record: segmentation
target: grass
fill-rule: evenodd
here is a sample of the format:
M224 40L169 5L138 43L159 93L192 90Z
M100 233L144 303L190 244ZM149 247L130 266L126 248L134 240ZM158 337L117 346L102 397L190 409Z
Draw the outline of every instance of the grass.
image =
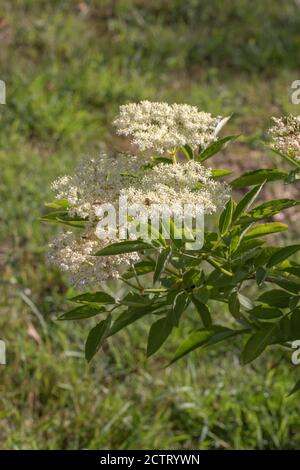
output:
M267 1L253 9L247 1L208 2L158 0L152 1L39 2L15 0L3 5L0 21L1 59L1 77L7 84L7 105L1 107L0 158L1 168L0 191L0 267L1 271L0 338L7 342L8 365L0 368L0 447L6 449L148 448L223 449L296 449L300 446L299 405L297 397L288 399L286 395L294 380L280 351L271 351L264 360L244 368L239 365L236 349L203 355L196 353L168 369L163 367L186 330L178 331L162 354L146 362L144 350L147 323L129 329L111 341L89 367L83 359L83 344L89 327L87 323L57 323L56 316L65 306L64 298L71 293L60 275L45 267L44 256L46 244L54 230L38 221L45 200L50 198L49 184L57 176L72 171L77 160L85 153L98 151L104 140L113 149L125 149L127 144L114 136L110 123L120 104L142 98L192 103L215 114L235 113L231 126L232 131L246 134L245 142L230 149L222 159L222 164L233 165L236 170L258 166L263 158L268 162L255 142L269 125L269 116L297 110L290 102L290 84L297 76L299 64L299 19L296 3Z

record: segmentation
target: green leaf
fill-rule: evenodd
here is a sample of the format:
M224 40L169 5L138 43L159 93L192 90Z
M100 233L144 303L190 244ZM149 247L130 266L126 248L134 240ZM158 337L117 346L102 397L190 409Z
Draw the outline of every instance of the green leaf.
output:
M231 174L232 174L232 172L231 170L223 169L212 169L211 171L211 175L213 179L217 179L224 176Z
M102 345L108 334L111 322L111 315L109 314L106 319L97 324L89 333L86 343L85 348L85 356L87 361L90 362L93 357Z
M85 305L78 307L67 312L66 312L59 317L58 320L79 320L89 318L97 315L105 311L105 309L106 308L93 305Z
M212 325L212 321L210 312L207 306L203 302L199 301L199 300L196 296L192 295L192 301L196 308L201 318L203 324L205 328L209 327Z
M274 254L270 259L267 265L270 268L280 263L291 256L295 253L300 250L300 245L298 244L296 245L292 245L284 247L278 251L274 253Z
M65 199L60 199L62 200L56 200L46 203L45 204L46 207L57 210L64 208L65 209L70 207L70 206L69 202Z
M204 161L208 159L217 153L222 150L227 146L229 142L233 142L235 140L240 136L236 135L230 135L232 136L227 136L219 139L208 146L199 154L199 161L203 162Z
M182 152L183 152L186 157L190 160L193 160L194 158L194 152L191 146L187 144L185 145L180 147Z
M231 224L233 213L234 207L232 199L230 199L227 203L225 208L221 214L219 221L219 230L221 234L222 235L226 234Z
M170 249L166 249L166 250L161 251L157 257L155 269L153 277L153 281L154 285L157 282L161 275L164 271L167 265L171 255L171 251Z
M233 273L224 268L221 263L220 263L214 259L210 257L211 258L207 258L207 262L213 266L217 269L219 270L224 274L228 276L233 276Z
M243 350L242 355L242 364L244 365L249 363L256 359L265 349L272 341L274 339L274 335L277 329L277 325L271 324L271 325L260 330L253 334L248 340Z
M240 315L240 303L238 293L235 291L231 293L228 300L228 307L231 314L236 318L238 318Z
M292 184L296 182L300 179L300 168L298 168L295 170L290 171L288 175L285 180L285 183L288 184Z
M242 330L232 330L222 326L214 325L209 328L201 329L192 333L179 347L176 351L174 357L171 362L171 364L189 353L194 350L198 348L211 345L216 344L229 338L239 334L243 332Z
M268 148L274 153L278 155L287 161L294 166L299 167L300 165L300 163L295 159L286 154L285 154L274 148L269 146Z
M110 329L108 336L112 336L124 328L138 320L146 315L150 314L155 311L161 309L159 308L165 307L165 304L155 304L157 305L152 304L152 305L141 307L143 308L136 308L130 307L124 312L122 312L113 324Z
M244 239L247 240L254 238L260 237L275 233L286 231L288 230L288 225L282 223L276 222L268 222L270 223L260 224L248 230L246 234L244 235Z
M262 303L264 303L270 306L272 306L282 308L286 308L289 306L289 302L291 297L291 294L285 291L278 289L273 289L271 290L266 292L259 296L257 300Z
M200 281L202 275L203 277L203 272L201 272L197 269L194 268L186 270L182 277L182 282L184 289L188 289L195 288L195 286L200 284Z
M129 279L135 277L136 274L141 275L149 273L154 271L155 267L155 265L154 261L150 260L143 260L145 261L141 261L134 264L134 269L132 268L129 269L121 276L125 279Z
M265 181L271 181L284 180L287 175L287 173L280 171L276 169L261 169L259 170L250 171L245 173L241 176L237 178L230 183L233 188L237 189L255 185L263 183Z
M54 211L56 212L51 212L40 218L41 221L44 222L57 224L61 224L74 227L82 228L86 225L86 221L83 217L75 216L71 217L68 212L69 211Z
M294 394L299 391L300 391L300 379L299 379L294 386L290 391L288 394L288 396L290 396Z
M137 240L125 240L125 241L114 243L105 247L96 253L96 256L109 256L118 254L127 253L138 251L142 251L146 249L153 249L153 246L145 242Z
M294 310L297 306L299 302L300 298L299 296L295 296L290 299L289 306L290 310Z
M257 270L255 275L256 281L258 286L261 286L265 280L265 279L267 275L267 271L261 266L259 266Z
M171 158L170 158L159 156L153 158L153 162L156 164L164 163L165 164L171 164L173 163Z
M135 307L135 306L139 307L149 305L150 301L151 302L148 296L143 296L133 292L129 292L120 302L122 305L131 306Z
M258 306L247 312L251 315L259 319L265 320L276 319L274 318L279 318L283 315L282 311L277 308L273 307Z
M296 282L294 282L289 279L284 278L280 277L280 278L269 274L268 279L271 281L283 289L284 289L295 294L298 294L300 291L300 284Z
M261 184L256 186L252 189L240 200L235 209L233 214L232 221L235 222L239 219L240 215L250 207L256 199L260 193L264 185L265 185L265 181Z
M111 296L105 292L97 292L93 293L87 293L76 296L68 300L75 302L89 302L93 303L110 304L115 304L115 299Z
M253 308L253 304L251 300L246 296L238 292L238 295L239 301L242 307L248 310Z
M233 257L234 259L248 253L248 252L252 252L255 249L262 246L265 242L264 240L258 239L252 239L248 240L242 241L241 242L238 246L234 251L233 253Z
M170 317L171 322L174 326L178 326L180 318L182 314L186 309L189 303L189 298L187 294L183 291L178 293L174 299L171 314L171 319Z
M160 319L153 323L150 329L148 340L147 349L147 355L148 357L155 353L163 344L170 334L173 328L172 324L168 321L167 317L165 317Z
M286 209L299 205L299 201L297 201L290 199L280 199L276 200L268 201L256 207L238 221L242 224L246 223L258 221L263 219L272 217L277 214Z

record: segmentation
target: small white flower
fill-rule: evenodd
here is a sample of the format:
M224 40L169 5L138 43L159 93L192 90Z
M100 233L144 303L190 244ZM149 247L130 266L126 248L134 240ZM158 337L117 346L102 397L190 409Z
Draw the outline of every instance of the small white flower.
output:
M167 204L175 207L177 205L181 206L189 204L202 209L204 213L213 213L219 208L224 206L228 199L230 190L228 185L224 183L215 181L211 177L211 171L205 168L201 163L194 161L189 161L183 164L182 163L170 164L159 164L145 174L141 180L137 182L133 181L130 187L121 191L122 196L127 197L128 203L146 204L147 206L155 205L158 210L160 205L163 207Z
M132 142L142 150L150 149L161 154L165 152L169 152L180 146L188 144L193 148L201 147L205 147L213 141L217 140L216 129L221 120L221 117L212 117L210 113L202 112L197 109L197 107L184 104L174 104L170 105L166 103L143 101L139 103L133 103L121 106L119 115L114 122L118 134L132 137Z
M69 283L79 290L83 290L87 288L96 288L102 282L112 278L117 280L120 276L122 271L129 266L132 262L136 262L139 258L138 253L131 253L119 255L99 257L94 255L96 252L113 241L111 240L101 240L96 237L94 231L85 232L77 239L72 231L63 232L50 243L47 258L48 264L56 267L69 275Z
M289 156L298 160L300 159L300 116L289 115L278 118L273 117L272 119L276 125L269 129L269 133L272 135L273 141L273 148Z

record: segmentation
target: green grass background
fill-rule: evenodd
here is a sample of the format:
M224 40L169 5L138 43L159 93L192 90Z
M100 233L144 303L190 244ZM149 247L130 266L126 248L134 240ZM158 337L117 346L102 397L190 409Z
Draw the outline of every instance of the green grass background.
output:
M148 322L133 326L110 341L89 366L85 362L82 350L91 322L57 323L56 318L65 306L64 298L70 294L64 278L44 265L46 241L53 235L54 229L39 222L44 202L50 198L49 184L56 176L71 172L79 158L90 152L98 152L103 142L113 149L125 149L127 144L114 136L111 122L121 103L143 99L188 102L213 113L224 115L235 112L230 129L247 136L241 144L233 146L223 157L223 165L240 170L259 166L266 157L254 139L264 137L270 116L298 110L290 101L290 83L299 77L300 55L300 7L297 1L201 0L123 0L67 1L0 0L0 78L7 84L7 105L0 105L0 336L7 344L7 366L0 366L0 447L4 449L165 449L296 449L300 447L299 397L285 397L294 381L289 360L279 351L272 351L256 364L242 368L239 364L238 344L203 355L196 353L169 368L164 368L168 357L197 320L176 332L163 352L146 361L145 350ZM220 317L227 312L215 311Z

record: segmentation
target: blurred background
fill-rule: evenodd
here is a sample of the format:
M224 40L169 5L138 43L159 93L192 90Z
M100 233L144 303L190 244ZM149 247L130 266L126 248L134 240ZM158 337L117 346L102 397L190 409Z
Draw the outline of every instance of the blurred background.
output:
M133 326L113 339L88 367L82 351L91 322L58 323L55 318L67 306L64 298L71 295L64 278L46 266L44 259L47 241L57 229L40 224L44 201L51 200L50 182L59 175L72 172L78 159L88 153L98 152L104 141L111 149L126 150L127 143L114 136L111 122L121 104L142 99L188 103L215 114L234 114L228 133L241 133L245 136L214 161L239 173L247 169L276 164L259 143L270 124L270 116L300 111L290 100L292 80L300 79L300 2L295 0L266 0L254 2L247 0L97 0L91 1L61 0L0 0L0 79L5 81L7 89L6 105L0 105L0 339L5 340L7 349L7 366L0 366L0 447L4 449L265 449L296 449L300 447L299 402L297 395L288 399L286 395L295 380L290 376L291 364L280 351L273 351L248 367L240 367L237 345L204 355L196 352L169 368L164 368L168 358L192 324L177 332L159 354L146 362L144 350L149 323ZM282 191L276 183L270 191Z

